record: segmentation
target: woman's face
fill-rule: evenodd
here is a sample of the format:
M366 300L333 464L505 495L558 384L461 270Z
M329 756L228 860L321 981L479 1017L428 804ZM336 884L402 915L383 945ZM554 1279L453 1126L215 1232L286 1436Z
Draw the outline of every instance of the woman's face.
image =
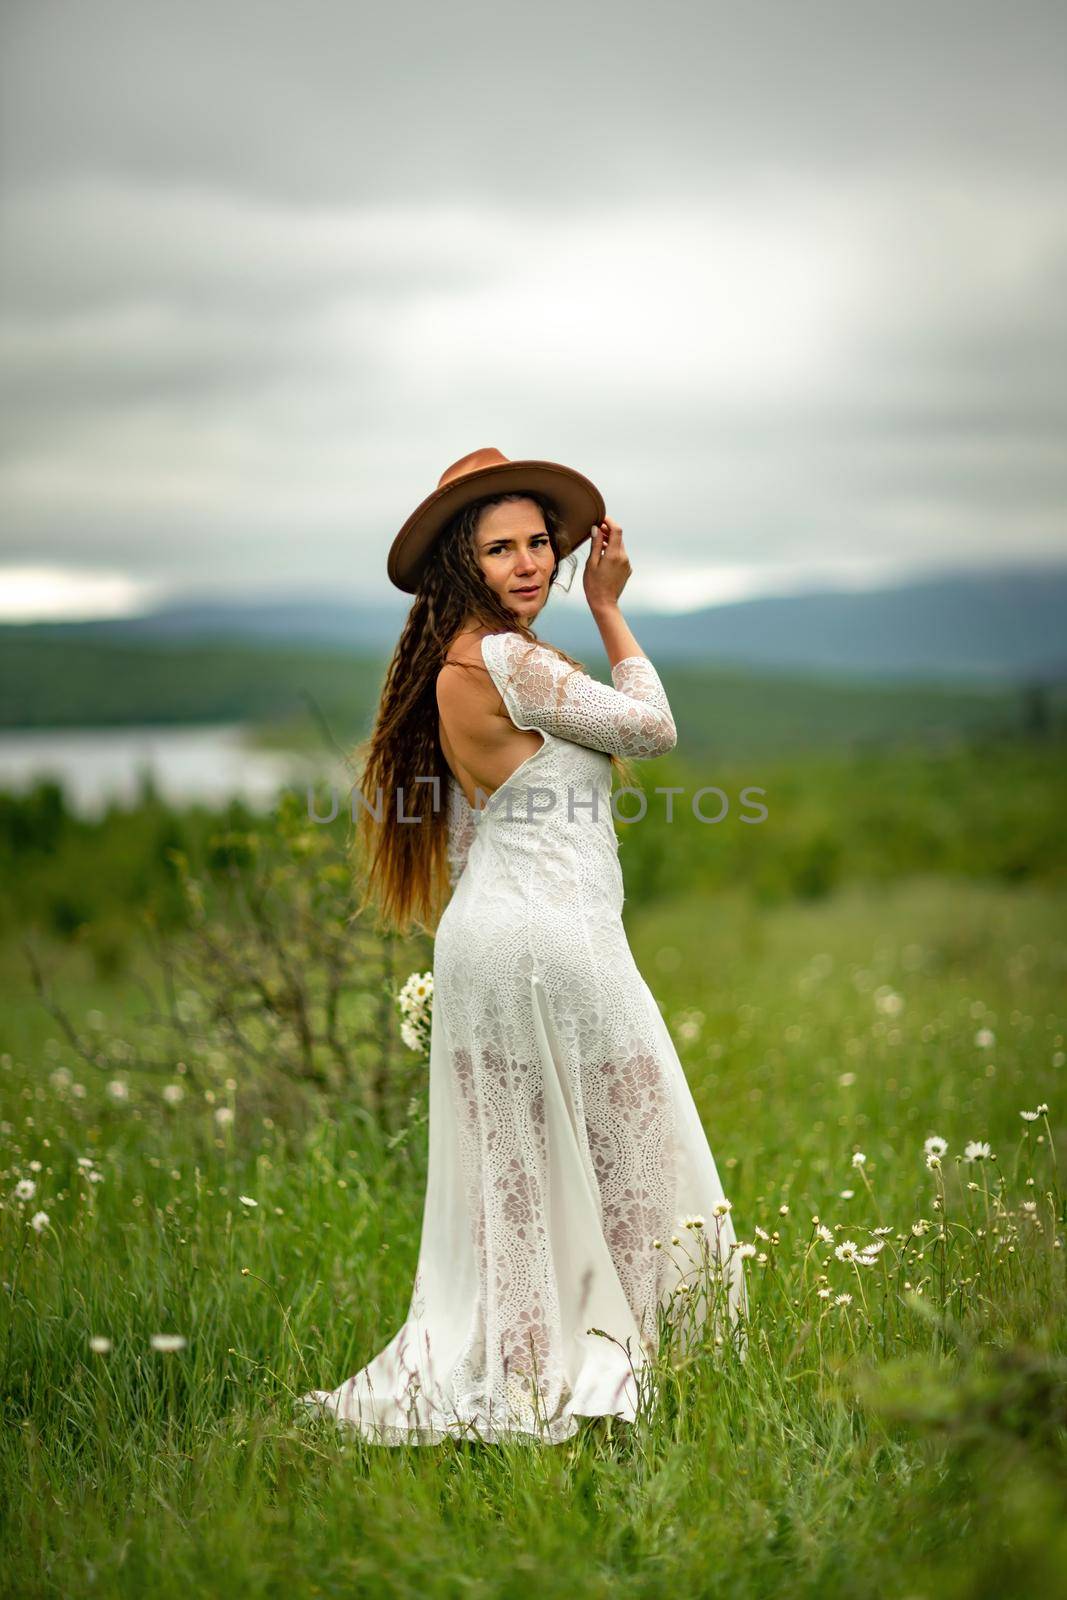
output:
M545 604L549 590L549 580L555 565L555 558L541 509L534 500L524 499L506 502L488 507L481 512L475 536L477 558L486 581L507 607L529 624Z

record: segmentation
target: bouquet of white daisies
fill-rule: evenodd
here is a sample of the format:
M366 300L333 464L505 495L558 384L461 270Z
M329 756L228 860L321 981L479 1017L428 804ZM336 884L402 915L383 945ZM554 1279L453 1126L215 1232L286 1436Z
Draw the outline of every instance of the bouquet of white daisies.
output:
M432 972L416 973L411 974L400 989L397 1001L400 1018L400 1031L403 1041L411 1050L424 1054L428 1054L431 1035L433 980Z

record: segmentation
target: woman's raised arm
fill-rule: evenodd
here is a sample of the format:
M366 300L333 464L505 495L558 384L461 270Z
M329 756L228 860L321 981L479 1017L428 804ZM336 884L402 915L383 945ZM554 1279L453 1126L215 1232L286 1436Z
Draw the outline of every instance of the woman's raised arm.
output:
M518 727L536 729L609 754L637 759L648 759L671 750L677 742L676 727L662 683L651 661L644 655L629 656L612 666L613 688L572 667L539 642L532 645L518 633L506 632L486 635L481 642L483 658L511 718Z

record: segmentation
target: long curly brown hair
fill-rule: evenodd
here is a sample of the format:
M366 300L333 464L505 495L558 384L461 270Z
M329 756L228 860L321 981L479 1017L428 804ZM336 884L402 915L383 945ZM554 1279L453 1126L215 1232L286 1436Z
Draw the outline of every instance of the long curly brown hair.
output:
M353 752L355 766L362 764L352 846L354 868L362 899L355 916L375 909L378 931L409 935L414 927L432 935L449 892L447 846L449 769L440 743L436 681L452 641L468 616L494 632L509 630L547 648L579 671L584 663L542 640L489 587L478 563L475 535L483 509L510 500L533 500L541 509L555 560L548 591L559 577L561 520L554 506L535 492L512 492L487 496L468 505L447 524L435 543L387 670L372 732ZM612 768L628 783L633 775L628 763L612 755ZM400 795L405 817L419 817L419 823L398 822Z

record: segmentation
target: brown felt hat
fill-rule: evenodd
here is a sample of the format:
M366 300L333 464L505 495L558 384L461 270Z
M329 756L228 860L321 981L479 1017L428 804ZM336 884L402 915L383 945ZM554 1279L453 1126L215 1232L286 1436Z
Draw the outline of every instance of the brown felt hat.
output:
M576 471L556 463L537 460L510 461L495 447L478 450L447 467L437 486L412 512L395 538L388 555L387 569L390 580L405 593L416 593L433 543L451 518L472 501L498 493L529 491L543 496L557 511L562 521L559 537L560 558L572 553L591 533L593 524L604 520L606 508L603 496L591 481Z

